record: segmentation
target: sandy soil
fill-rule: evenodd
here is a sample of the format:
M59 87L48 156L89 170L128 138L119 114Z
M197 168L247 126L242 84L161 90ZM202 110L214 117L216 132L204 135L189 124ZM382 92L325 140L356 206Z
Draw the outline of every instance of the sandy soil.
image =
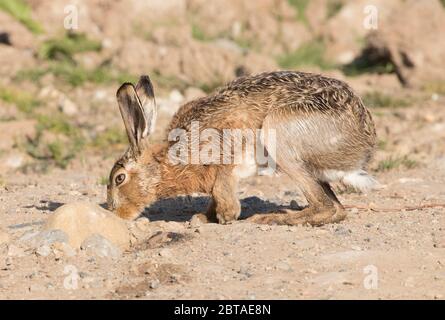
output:
M443 206L422 208L425 204L445 203L445 161L444 154L445 101L440 100L402 109L374 112L380 139L387 141L377 153L372 172L383 185L382 189L365 194L355 193L338 186L340 201L349 206L347 219L338 224L315 227L258 225L241 220L229 225L203 224L190 220L193 214L205 210L206 198L200 196L165 200L144 213L151 220L141 241L116 259L110 257L100 258L79 250L73 257L53 254L43 257L22 245L23 235L38 230L52 212L62 204L77 200L104 203L106 188L97 181L112 165L113 159L101 160L92 158L78 162L68 170L53 169L48 174L16 173L0 191L0 227L10 235L9 245L0 245L0 298L43 298L58 299L62 298L219 299L403 299L445 299L445 210ZM285 178L260 176L243 181L240 190L244 217L256 212L276 212L281 207L288 207L291 200L304 204L296 183ZM403 165L385 170L377 170L377 164L389 154L397 154L399 149L411 152L417 163L408 167Z

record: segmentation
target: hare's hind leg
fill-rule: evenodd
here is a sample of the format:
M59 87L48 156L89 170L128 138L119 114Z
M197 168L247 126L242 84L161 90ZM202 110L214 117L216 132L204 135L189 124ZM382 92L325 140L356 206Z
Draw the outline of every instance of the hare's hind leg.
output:
M268 151L275 147L275 156L278 167L299 184L300 188L308 202L308 207L300 211L289 211L283 214L277 214L255 215L250 218L251 221L270 224L287 224L291 225L302 224L319 225L341 221L345 218L345 211L330 187L328 183L320 181L310 169L306 160L313 147L318 145L317 141L312 141L313 137L319 135L317 131L319 118L310 119L304 114L299 115L296 110L291 112L294 114L287 114L277 113L269 115L265 120L262 127L266 131L272 129L276 131L276 141L275 145L269 145L267 141L262 142Z
M319 181L308 172L298 166L294 166L293 171L285 168L280 168L284 171L293 179L299 183L299 187L308 201L308 206L300 211L287 210L286 213L266 214L258 214L249 218L250 221L263 224L283 224L292 225L307 224L317 226L329 223L339 222L345 218L345 211L328 184Z

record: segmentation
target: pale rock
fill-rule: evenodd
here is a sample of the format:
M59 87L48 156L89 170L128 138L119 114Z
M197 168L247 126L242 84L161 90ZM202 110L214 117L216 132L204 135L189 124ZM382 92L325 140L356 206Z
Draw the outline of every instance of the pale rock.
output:
M14 245L10 244L8 247L8 256L13 257L21 257L25 256L25 253L23 249Z
M23 154L15 152L9 155L3 160L6 167L13 169L15 169L20 168L23 164L25 159Z
M149 219L145 217L140 217L142 218L138 218L135 222L135 225L139 230L144 231L149 231L150 227L150 223Z
M200 88L192 87L188 87L185 91L184 93L186 102L187 101L189 101L206 96L206 93L202 90Z
M43 245L36 250L36 254L43 257L46 257L50 255L52 251L51 248L47 245Z
M100 257L109 257L116 258L120 256L121 252L115 245L108 240L102 236L98 234L93 234L86 239L82 242L81 247L84 250Z
M172 255L171 250L167 249L162 249L161 251L160 249L159 255L165 258L169 258L173 256Z
M65 256L68 257L72 257L76 256L76 250L71 247L68 243L64 243L59 242L52 244L53 252L55 253L56 257L60 257L61 253Z
M3 243L8 243L10 239L10 238L9 234L4 231L0 230L0 245L5 244Z
M74 248L79 248L85 239L94 234L98 234L104 237L120 248L127 248L130 243L130 234L125 222L119 217L97 205L86 202L76 202L59 207L48 220L44 228L45 230L59 229L65 232L69 238L69 244Z
M175 103L182 103L183 99L184 101L184 96L181 94L179 90L175 89L170 92L169 97L170 101L174 102Z
M68 98L66 97L64 97L60 99L59 104L59 109L65 114L69 116L72 116L77 114L78 112L78 108L76 104Z

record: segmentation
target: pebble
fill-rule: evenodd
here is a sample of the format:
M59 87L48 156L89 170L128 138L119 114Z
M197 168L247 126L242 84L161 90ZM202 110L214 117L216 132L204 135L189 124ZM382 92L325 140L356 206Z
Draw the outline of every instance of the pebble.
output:
M36 250L36 254L43 257L46 257L50 255L52 251L51 248L47 245L43 245Z
M150 227L150 223L149 219L145 217L141 217L135 221L135 225L139 230L144 231L149 231Z
M10 239L10 238L9 234L4 231L0 230L0 245L5 244L3 243L8 243Z
M53 247L53 250L56 255L57 256L58 256L58 252L62 252L65 256L70 257L76 256L76 250L71 247L68 243L54 243L52 247Z
M200 215L196 214L195 215L194 214L190 220L189 224L191 228L197 228L201 227L203 223L201 219Z
M149 286L151 289L155 289L159 287L160 285L160 281L158 279L154 279L150 281Z
M260 230L266 232L264 231L269 231L271 230L271 226L267 225L260 225L259 228Z
M172 254L170 249L169 249L163 248L165 249L161 249L159 252L159 255L163 257L168 258L172 257Z
M415 281L413 277L409 277L404 281L403 285L406 287L414 287L415 285Z
M83 241L81 245L81 249L103 258L103 257L107 257L116 258L120 256L121 252L118 247L102 236L98 234L93 234Z
M65 97L59 100L59 109L65 114L69 116L72 116L77 114L78 112L78 108L76 104L69 99Z
M351 214L358 214L359 212L358 208L351 208L350 211Z
M206 96L205 92L198 88L194 87L189 87L185 90L184 95L185 93L185 99L186 101L190 101L198 98Z
M25 256L25 251L21 248L11 244L8 247L8 256L13 257L21 257Z
M25 158L23 154L19 153L14 153L10 155L6 157L7 158L2 160L3 163L7 168L16 169L22 166L25 160Z
M351 230L343 226L339 226L334 230L334 234L340 236L347 236L351 234Z
M276 269L284 271L290 271L292 270L291 266L287 263L283 261L278 262L275 266L276 268Z
M290 208L294 210L300 210L301 208L296 200L291 200L290 203Z
M38 246L47 245L48 246L54 243L67 243L68 241L68 235L64 232L61 230L53 229L55 230L45 230L37 234L32 238L30 240L35 244L33 245Z

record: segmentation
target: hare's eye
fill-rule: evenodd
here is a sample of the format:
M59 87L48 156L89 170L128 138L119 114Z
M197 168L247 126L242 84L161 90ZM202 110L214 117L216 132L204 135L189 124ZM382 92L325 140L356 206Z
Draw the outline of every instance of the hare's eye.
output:
M122 183L125 179L125 174L122 173L120 174L115 177L115 181L116 185L118 185Z

